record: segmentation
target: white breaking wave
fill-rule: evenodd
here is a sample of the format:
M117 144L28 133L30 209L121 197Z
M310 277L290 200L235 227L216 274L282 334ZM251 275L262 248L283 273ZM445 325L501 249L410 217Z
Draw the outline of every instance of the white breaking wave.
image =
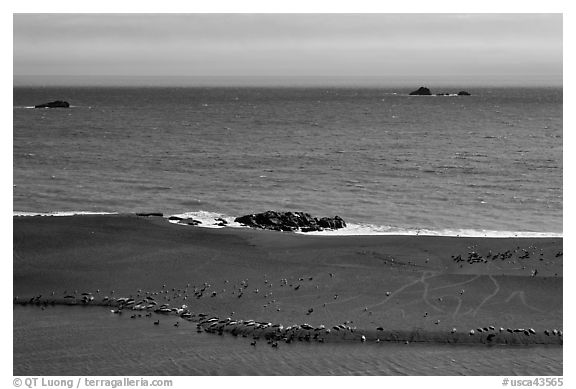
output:
M188 212L172 215L183 219L192 219L202 222L195 227L214 228L223 228L223 226L219 225L221 222L215 219L222 219L227 222L226 227L244 227L240 223L234 222L235 217L213 212L205 211L199 210L201 211ZM168 220L172 223L186 225L176 220Z
M309 232L294 231L300 235L323 236L344 236L389 235L433 236L460 237L490 237L497 238L520 237L535 237L539 238L544 237L563 237L562 233L546 232L507 231L464 229L440 229L436 230L377 225L347 223L347 227L336 230L329 230ZM195 227L214 228L223 228L216 219L220 218L227 221L226 227L245 228L250 228L233 221L235 217L219 213L206 211L196 211L173 215L185 219L190 218L202 222ZM178 220L173 220L172 223L178 224Z
M530 237L536 237L540 238L545 237L562 237L563 233L545 232L507 231L484 230L468 229L440 229L436 230L412 228L405 228L390 226L381 226L375 225L347 223L347 227L336 230L328 230L304 233L297 232L304 235L327 236L348 236L371 235L398 235L421 236L467 237L487 237L498 238L521 237L525 238Z
M65 211L43 212L36 212L18 211L14 211L12 216L63 216L86 215L106 215L119 214L115 212L104 212L82 211Z

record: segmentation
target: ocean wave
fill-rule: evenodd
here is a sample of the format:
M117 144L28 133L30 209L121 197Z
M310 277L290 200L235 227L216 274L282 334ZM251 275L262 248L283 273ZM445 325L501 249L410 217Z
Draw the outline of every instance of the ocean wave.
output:
M420 236L464 237L479 237L502 238L518 237L525 238L563 237L563 233L547 232L515 231L481 230L475 229L438 229L416 228L410 228L391 226L347 223L347 227L337 230L329 230L309 232L306 233L296 232L300 234L322 236L350 236L373 235L397 235Z
M86 215L106 215L119 214L116 212L106 212L84 211L65 211L43 212L38 212L18 211L14 211L12 216L63 216Z
M246 227L234 221L235 217L219 213L199 210L199 211L187 212L171 215L172 216L184 219L191 219L196 220L202 223L197 225L197 227L212 228L222 228L224 227L218 219L225 220L227 224L226 223L226 227L246 228ZM172 223L185 225L177 220L168 220Z
M485 237L500 238L519 237L526 238L563 237L563 233L547 232L516 231L481 230L479 229L445 229L409 228L393 226L366 224L361 224L347 223L347 227L336 230L329 230L309 232L294 231L300 235L323 236L344 236L389 235L433 236L458 237ZM202 222L195 227L214 228L224 228L216 219L224 219L227 223L226 227L243 228L250 228L234 221L235 216L231 216L221 213L206 211L195 211L172 215L184 219L193 219ZM170 221L177 224L177 220Z

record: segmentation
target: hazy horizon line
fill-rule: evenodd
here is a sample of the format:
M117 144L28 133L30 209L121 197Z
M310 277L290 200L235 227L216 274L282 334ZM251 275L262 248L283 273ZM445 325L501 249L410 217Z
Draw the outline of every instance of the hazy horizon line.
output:
M503 87L563 87L563 78L553 80L548 76L534 77L528 80L520 80L510 75L495 75L491 80L487 80L485 74L476 81L474 75L455 77L453 81L448 81L444 75L400 76L320 76L316 75L296 76L283 75L273 76L236 76L232 75L218 76L194 76L180 75L168 76L92 75L13 75L13 87L72 86L164 86L168 87L183 86L247 87L251 86L258 87L300 87L312 86L341 87L349 86L376 87L403 87L407 88L424 86L429 87Z

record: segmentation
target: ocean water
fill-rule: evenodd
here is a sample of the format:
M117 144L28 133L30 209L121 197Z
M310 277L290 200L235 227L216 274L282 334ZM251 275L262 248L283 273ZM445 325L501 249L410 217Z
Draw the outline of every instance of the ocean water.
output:
M341 216L353 227L350 231L391 233L406 232L486 234L513 233L562 235L562 88L491 88L469 89L473 96L408 96L409 89L385 88L115 88L101 87L37 88L13 88L13 211L28 212L88 211L93 212L162 212L167 215L188 213L200 217L222 215L228 218L271 209L309 212L315 216ZM34 105L58 99L68 100L73 106L69 109L30 109ZM457 92L449 88L434 88L440 91Z

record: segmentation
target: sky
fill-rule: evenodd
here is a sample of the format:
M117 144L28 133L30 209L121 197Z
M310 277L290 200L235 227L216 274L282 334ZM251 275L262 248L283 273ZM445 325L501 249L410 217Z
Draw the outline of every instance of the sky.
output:
M93 83L193 83L203 82L219 84L266 83L324 83L352 82L388 85L541 85L562 85L562 31L563 25L562 14L275 14L13 14L13 66L14 84Z

